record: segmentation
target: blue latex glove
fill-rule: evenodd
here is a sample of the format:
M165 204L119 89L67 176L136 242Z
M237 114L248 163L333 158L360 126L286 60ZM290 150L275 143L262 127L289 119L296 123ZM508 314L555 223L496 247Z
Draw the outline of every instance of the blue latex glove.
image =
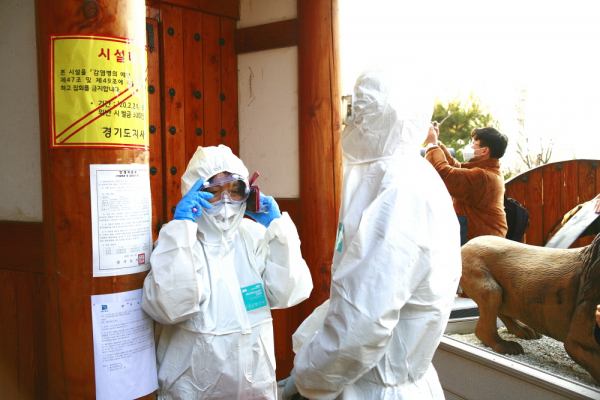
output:
M293 378L294 376L294 369L292 369L292 370L289 377L281 381L277 382L277 386L280 387L284 387L282 394L282 399L286 400L289 399L296 394L300 393L299 392L296 386Z
M261 212L255 213L246 211L248 212L244 213L249 216L259 223L266 227L268 227L273 220L281 217L281 213L278 205L272 196L266 196L260 193L260 208L261 210L267 207L268 212Z
M212 194L207 192L199 191L204 182L204 179L199 179L189 191L181 200L177 206L174 215L174 220L187 220L195 222L195 217L200 218L202 213L202 207L209 209L213 207L205 200L213 198Z

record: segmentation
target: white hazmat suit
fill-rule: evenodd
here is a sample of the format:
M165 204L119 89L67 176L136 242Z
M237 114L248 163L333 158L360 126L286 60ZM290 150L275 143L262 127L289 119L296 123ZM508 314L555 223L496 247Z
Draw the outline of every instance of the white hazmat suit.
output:
M165 325L159 341L157 356L160 399L276 399L276 392L273 329L270 308L286 308L299 303L309 297L312 287L310 272L301 255L299 238L294 224L286 213L271 222L268 228L244 217L245 203L227 231L221 230L212 216L205 212L194 222L186 220L174 220L163 226L150 260L152 268L144 283L142 308L155 320ZM182 178L182 192L184 196L200 178L207 180L218 173L226 171L248 178L248 171L241 161L225 146L203 148L199 147Z
M311 399L443 399L444 395L431 361L449 317L461 273L459 225L447 189L436 171L420 154L420 147L426 138L433 107L433 99L408 76L403 77L386 67L375 67L362 74L357 81L352 98L352 114L342 134L342 147L344 158L344 179L338 231L333 261L330 299L312 313L294 333L295 368L294 381L301 394Z

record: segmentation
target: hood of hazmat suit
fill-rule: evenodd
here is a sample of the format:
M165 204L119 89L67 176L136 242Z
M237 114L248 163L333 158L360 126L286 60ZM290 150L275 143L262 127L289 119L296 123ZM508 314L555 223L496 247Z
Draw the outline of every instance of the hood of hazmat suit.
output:
M194 222L186 220L174 220L163 226L150 260L151 270L144 282L142 308L155 320L164 325L157 350L159 390L157 395L161 399L276 399L275 362L271 308L286 308L299 303L309 297L312 287L310 272L300 253L300 243L296 227L286 213L271 222L268 228L243 217L245 205L225 231L205 212ZM219 172L237 173L247 179L248 172L242 161L225 146L198 148L182 178L182 193L186 194L199 178L207 180Z
M344 159L344 179L338 231L333 259L330 298L303 322L294 335L295 367L294 380L301 394L312 399L444 399L443 392L431 362L448 320L461 273L459 226L450 197L439 175L420 154L420 148L426 137L433 108L433 98L416 74L383 65L367 70L357 80L352 98L352 114L341 136Z

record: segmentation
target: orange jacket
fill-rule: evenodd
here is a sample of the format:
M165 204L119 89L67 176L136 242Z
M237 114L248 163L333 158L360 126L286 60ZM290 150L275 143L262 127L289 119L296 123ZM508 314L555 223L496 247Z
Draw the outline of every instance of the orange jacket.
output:
M461 164L453 157L442 143L438 142L438 147L432 147L427 150L425 157L434 167L440 175L453 199L454 208L457 216L467 216L467 241L475 237L486 235L505 237L508 230L504 208L504 181L500 171L499 159L493 158Z

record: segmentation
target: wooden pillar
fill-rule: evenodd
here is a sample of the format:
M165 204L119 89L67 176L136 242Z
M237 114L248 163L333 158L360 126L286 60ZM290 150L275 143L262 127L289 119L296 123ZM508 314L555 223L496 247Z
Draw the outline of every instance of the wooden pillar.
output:
M92 242L89 164L111 164L148 163L148 151L144 150L72 147L74 148L50 148L50 97L53 90L50 83L50 35L68 34L97 35L128 38L145 44L145 0L36 0L36 13L42 168L44 247L44 256L46 289L45 294L49 398L56 399L68 398L95 399L95 381L91 308L91 295L122 292L141 288L146 273L98 278L92 278ZM42 246L38 241L30 246Z
M341 195L342 175L341 134L341 97L339 63L338 16L338 0L298 0L298 63L299 115L300 191L302 224L301 235L303 255L308 264L313 278L314 288L310 298L301 304L301 316L302 320L324 301L329 298L330 275Z

